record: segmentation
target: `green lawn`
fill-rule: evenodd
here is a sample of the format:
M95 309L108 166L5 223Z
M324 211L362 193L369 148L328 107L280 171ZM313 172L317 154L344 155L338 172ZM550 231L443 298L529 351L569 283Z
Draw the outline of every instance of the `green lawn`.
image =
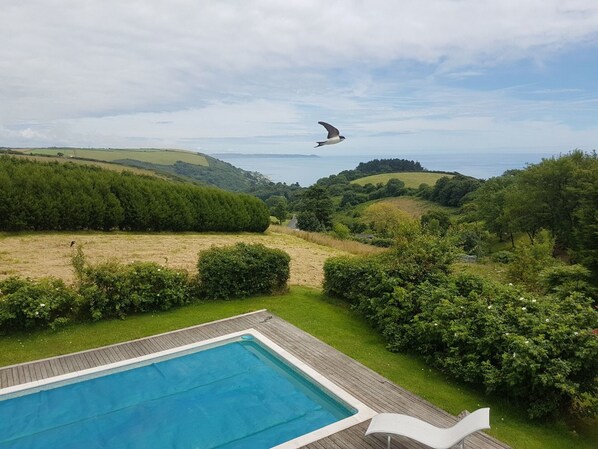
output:
M397 172L393 173L388 173L368 176L354 180L352 183L363 185L370 183L375 185L379 183L386 184L391 179L398 179L404 182L406 188L418 188L423 183L433 186L437 180L443 177L453 177L452 174L421 172Z
M447 380L439 371L427 367L418 357L408 354L398 354L387 351L381 337L361 318L341 303L327 298L318 290L294 287L288 295L225 301L217 301L193 305L165 312L132 316L126 319L74 325L59 330L0 337L0 366L58 355L125 341L236 315L265 308L381 374L401 386L419 395L455 415L464 409L473 410L483 406L491 406L491 429L487 432L517 449L561 449L565 448L594 449L598 440L598 427L595 423L575 422L575 430L562 422L543 424L529 422L520 409L505 404L500 398L489 398L476 389Z
M186 151L154 149L105 149L83 148L42 148L23 151L27 154L56 155L59 153L63 153L65 157L73 157L97 160L110 162L125 159L137 160L154 164L169 165L173 165L178 161L204 166L209 166L207 159L202 155Z

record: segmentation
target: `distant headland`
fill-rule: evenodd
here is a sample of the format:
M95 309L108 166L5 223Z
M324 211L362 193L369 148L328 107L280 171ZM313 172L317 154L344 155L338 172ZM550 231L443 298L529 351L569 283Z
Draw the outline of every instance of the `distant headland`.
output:
M209 153L209 157L210 156L217 158L276 158L319 158L320 156L313 154L285 154L275 153L277 154L269 153Z

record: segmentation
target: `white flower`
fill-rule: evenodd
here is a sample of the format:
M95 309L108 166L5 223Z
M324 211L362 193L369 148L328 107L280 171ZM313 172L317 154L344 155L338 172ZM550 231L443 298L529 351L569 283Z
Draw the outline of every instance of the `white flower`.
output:
M529 341L527 340L526 339L525 344L529 344Z
M580 334L578 332L574 332L573 335L576 336Z
M40 303L40 307L45 307L45 304L44 303Z
M516 357L516 353L514 352L512 356L513 356L514 359Z
M511 283L507 284L510 286L513 286L513 284Z
M532 299L531 303L532 301L532 303L536 303L536 299Z
M511 333L507 332L506 331L505 336L509 336L510 334Z
M525 311L526 309L527 311L526 307L522 307L521 310Z
M438 323L434 323L434 326L438 326Z
M38 316L39 314L38 310L37 312L36 310L35 315Z
M519 300L522 301L524 300L524 297L520 297Z
M546 317L545 322L549 322L550 320L551 319L547 318Z
M492 305L488 305L488 307L486 308L491 309L492 307Z

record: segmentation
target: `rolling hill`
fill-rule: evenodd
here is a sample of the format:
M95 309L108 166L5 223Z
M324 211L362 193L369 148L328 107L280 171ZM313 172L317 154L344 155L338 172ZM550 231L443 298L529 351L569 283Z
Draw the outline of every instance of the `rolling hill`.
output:
M404 182L406 188L417 188L423 183L433 186L437 180L443 177L453 177L453 174L430 172L396 172L394 173L386 173L373 175L360 178L353 180L352 183L363 185L370 183L375 185L379 183L386 184L391 179L398 179Z
M120 171L119 167L127 167L138 174L147 174L162 177L176 178L200 184L209 185L232 191L244 192L255 186L269 184L269 180L259 173L246 171L207 155L180 150L157 149L151 148L129 149L103 148L52 147L50 148L4 148L4 153L25 156L38 159L43 158L47 160L99 165L103 168Z

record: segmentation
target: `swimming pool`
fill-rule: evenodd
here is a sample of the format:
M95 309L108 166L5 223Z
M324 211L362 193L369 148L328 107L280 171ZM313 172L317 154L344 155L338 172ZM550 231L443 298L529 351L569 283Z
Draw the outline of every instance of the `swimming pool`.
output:
M299 446L369 418L374 413L361 403L306 366L254 329L161 353L82 372L3 390L0 399L0 448L142 448L146 449L181 448L257 449L274 447L287 448Z

